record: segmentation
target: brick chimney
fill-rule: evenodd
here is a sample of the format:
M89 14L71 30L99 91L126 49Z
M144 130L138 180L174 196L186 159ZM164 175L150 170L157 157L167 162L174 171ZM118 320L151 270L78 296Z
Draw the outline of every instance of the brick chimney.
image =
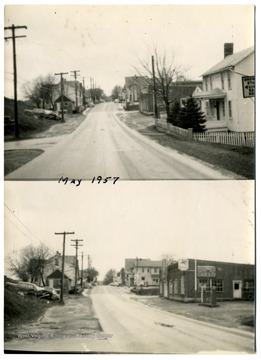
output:
M233 43L225 43L224 46L224 58L226 58L228 56L233 54Z

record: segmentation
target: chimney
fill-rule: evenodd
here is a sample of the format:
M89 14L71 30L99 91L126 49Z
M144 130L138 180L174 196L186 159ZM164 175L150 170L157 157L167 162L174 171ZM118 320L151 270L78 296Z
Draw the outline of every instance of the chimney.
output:
M228 56L233 54L233 43L225 43L224 46L224 58L226 58Z

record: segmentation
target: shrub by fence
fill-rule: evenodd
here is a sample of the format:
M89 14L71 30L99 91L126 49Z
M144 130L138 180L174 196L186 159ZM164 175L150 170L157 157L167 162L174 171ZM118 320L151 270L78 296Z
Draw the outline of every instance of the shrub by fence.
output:
M187 130L174 126L166 121L166 119L156 119L156 128L161 131L166 132L164 133L178 135L184 139L190 140L207 142L218 143L236 146L240 146L255 147L255 132L215 132L193 133L191 128Z

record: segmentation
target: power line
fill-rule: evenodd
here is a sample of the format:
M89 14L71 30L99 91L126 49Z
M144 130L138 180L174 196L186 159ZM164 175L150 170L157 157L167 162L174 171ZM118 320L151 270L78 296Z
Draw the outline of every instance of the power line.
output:
M42 243L42 242L29 228L19 219L7 205L5 202L4 205L9 211L17 220L20 223L24 226L26 230L30 232L36 239Z

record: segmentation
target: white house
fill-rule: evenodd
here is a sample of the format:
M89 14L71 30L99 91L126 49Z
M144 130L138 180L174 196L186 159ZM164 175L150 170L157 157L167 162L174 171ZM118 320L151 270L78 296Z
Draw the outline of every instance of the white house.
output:
M160 274L162 264L161 261L146 259L132 258L134 259L125 259L125 264L126 284L129 286L137 285L152 286L159 286Z
M233 43L226 43L224 46L224 59L203 74L203 90L197 88L192 96L200 103L201 109L205 114L207 120L206 125L207 131L221 131L244 132L253 132L255 128L254 113L254 78L255 72L254 68L255 64L254 47L251 47L237 53L233 53ZM252 87L253 92L247 98L243 90L243 83L244 77L251 77Z

